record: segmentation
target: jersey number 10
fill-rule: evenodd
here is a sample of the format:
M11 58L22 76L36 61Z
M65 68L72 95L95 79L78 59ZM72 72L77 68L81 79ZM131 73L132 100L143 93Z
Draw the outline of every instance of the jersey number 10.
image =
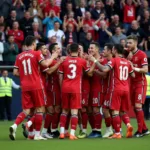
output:
M126 66L121 66L119 67L120 71L120 80L127 80L128 78L128 67Z
M22 61L22 62L24 70L24 74L27 75L28 74L32 74L31 64L31 60L29 59L25 60Z

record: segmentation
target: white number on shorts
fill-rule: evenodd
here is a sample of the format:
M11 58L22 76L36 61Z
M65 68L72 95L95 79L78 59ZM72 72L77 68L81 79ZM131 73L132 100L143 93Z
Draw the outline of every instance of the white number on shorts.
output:
M140 93L138 96L138 100L141 100L142 99L142 95Z
M30 59L26 59L28 60L23 60L22 62L24 70L24 74L27 75L28 74L32 74L31 63Z
M70 63L69 68L71 68L71 75L68 75L66 76L70 79L74 79L76 76L76 70L77 68L75 64L71 64Z
M128 76L128 67L126 66L122 67L124 66L121 66L119 67L120 71L120 80L127 80Z
M93 98L93 104L97 104L98 103L98 99L97 98Z

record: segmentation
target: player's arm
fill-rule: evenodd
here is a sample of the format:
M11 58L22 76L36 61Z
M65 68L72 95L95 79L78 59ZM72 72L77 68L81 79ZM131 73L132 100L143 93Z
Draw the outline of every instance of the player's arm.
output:
M44 60L44 58L41 62L40 60L40 64L44 67L47 67L51 65L54 59L56 59L58 57L58 53L56 52L54 53L53 53L50 59L48 59Z
M144 65L144 66L141 67L143 68L137 68L135 67L133 68L135 72L144 73L144 74L148 73L148 65Z
M63 78L63 74L61 72L59 75L59 79L60 89L62 86Z
M102 72L98 70L94 70L95 73L104 78L108 77L107 76L107 72Z
M92 76L93 76L94 71L95 67L95 63L93 63L93 64L87 73L87 75L91 77Z
M19 77L20 76L19 71L19 69L18 68L14 68L13 71L13 75Z

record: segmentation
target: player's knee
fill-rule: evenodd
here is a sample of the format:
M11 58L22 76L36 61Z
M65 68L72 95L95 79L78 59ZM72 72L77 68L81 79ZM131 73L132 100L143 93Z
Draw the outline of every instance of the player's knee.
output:
M55 106L55 111L56 113L60 113L61 111L61 110L60 106Z
M123 111L121 111L120 110L119 115L122 116L127 113Z
M40 112L44 113L45 111L45 107L43 106L41 107L36 108L36 112Z
M105 117L109 117L110 115L109 110L104 108L102 110L103 114Z
M67 114L69 113L69 110L68 109L64 109L63 108L62 113Z
M100 112L100 108L98 107L93 107L93 113L97 113Z
M78 113L78 109L72 109L71 111L71 115L77 115Z
M135 109L137 108L139 108L137 109L142 108L142 104L138 103L135 103Z
M86 108L84 106L81 110L82 114L83 113L87 112Z
M92 114L93 110L92 111L92 107L88 107L88 113L91 114Z
M46 108L46 111L51 114L55 113L54 112L54 108L51 106L50 106Z
M119 111L115 110L112 110L112 115L119 115Z
M24 109L23 111L26 115L26 116L30 115L31 111L30 109Z

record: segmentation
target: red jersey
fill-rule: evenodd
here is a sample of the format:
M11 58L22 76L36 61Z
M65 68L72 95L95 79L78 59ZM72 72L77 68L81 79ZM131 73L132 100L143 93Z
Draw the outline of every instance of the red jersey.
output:
M42 81L45 89L46 89L46 72L49 68L41 66L40 67L40 72Z
M103 79L99 74L95 73L94 73L91 79L91 91L95 91L102 92L103 90L103 88L104 84ZM106 63L106 59L102 58L98 61L103 65L107 64ZM100 71L98 67L96 65L95 70Z
M43 9L44 13L48 13L48 15L50 11L53 10L55 12L56 16L58 16L60 12L60 8L58 6L54 6L48 5Z
M29 91L34 90L41 89L43 88L43 84L41 79L39 63L44 60L43 56L40 51L36 51L30 50L29 51L25 51L19 54L16 59L15 65L14 67L18 69L19 69L20 79L21 83L22 91Z
M86 75L83 75L82 84L82 91L88 93L90 92L90 83L88 75L84 74Z
M61 65L59 69L59 73L61 73L65 76L63 76L62 88L62 92L65 93L81 93L82 89L82 79L83 71L87 71L86 72L90 69L87 67L87 63L86 60L83 59L78 57L72 57L68 56L66 59Z
M136 20L135 17L135 9L136 9L134 5L129 6L129 5L126 4L123 9L124 13L124 21L123 19L124 23L130 23L134 20Z
M148 65L147 55L142 51L141 50L137 50L133 55L132 60L131 60L133 64L133 66L138 68L142 68L142 66L147 65ZM136 84L148 85L147 84L146 78L144 73L141 73L135 72L135 78L132 78L131 80L131 84L135 85Z
M15 42L18 46L18 48L21 48L22 47L22 43L24 39L24 35L23 31L19 30L15 31L16 30L9 30L8 33L8 35L13 35L14 36L14 40Z
M52 73L52 74L48 76L48 83L47 90L54 92L56 91L60 91L59 78L59 74L58 76L57 69L56 71ZM52 67L58 62L55 60L53 60L52 64L49 66Z
M129 91L129 74L133 72L133 70L130 63L129 62L129 61L124 58L116 57L117 58L112 58L108 63L107 65L112 69L113 69L111 73L111 79L110 77L111 82L109 90L112 91L120 90L125 91Z

